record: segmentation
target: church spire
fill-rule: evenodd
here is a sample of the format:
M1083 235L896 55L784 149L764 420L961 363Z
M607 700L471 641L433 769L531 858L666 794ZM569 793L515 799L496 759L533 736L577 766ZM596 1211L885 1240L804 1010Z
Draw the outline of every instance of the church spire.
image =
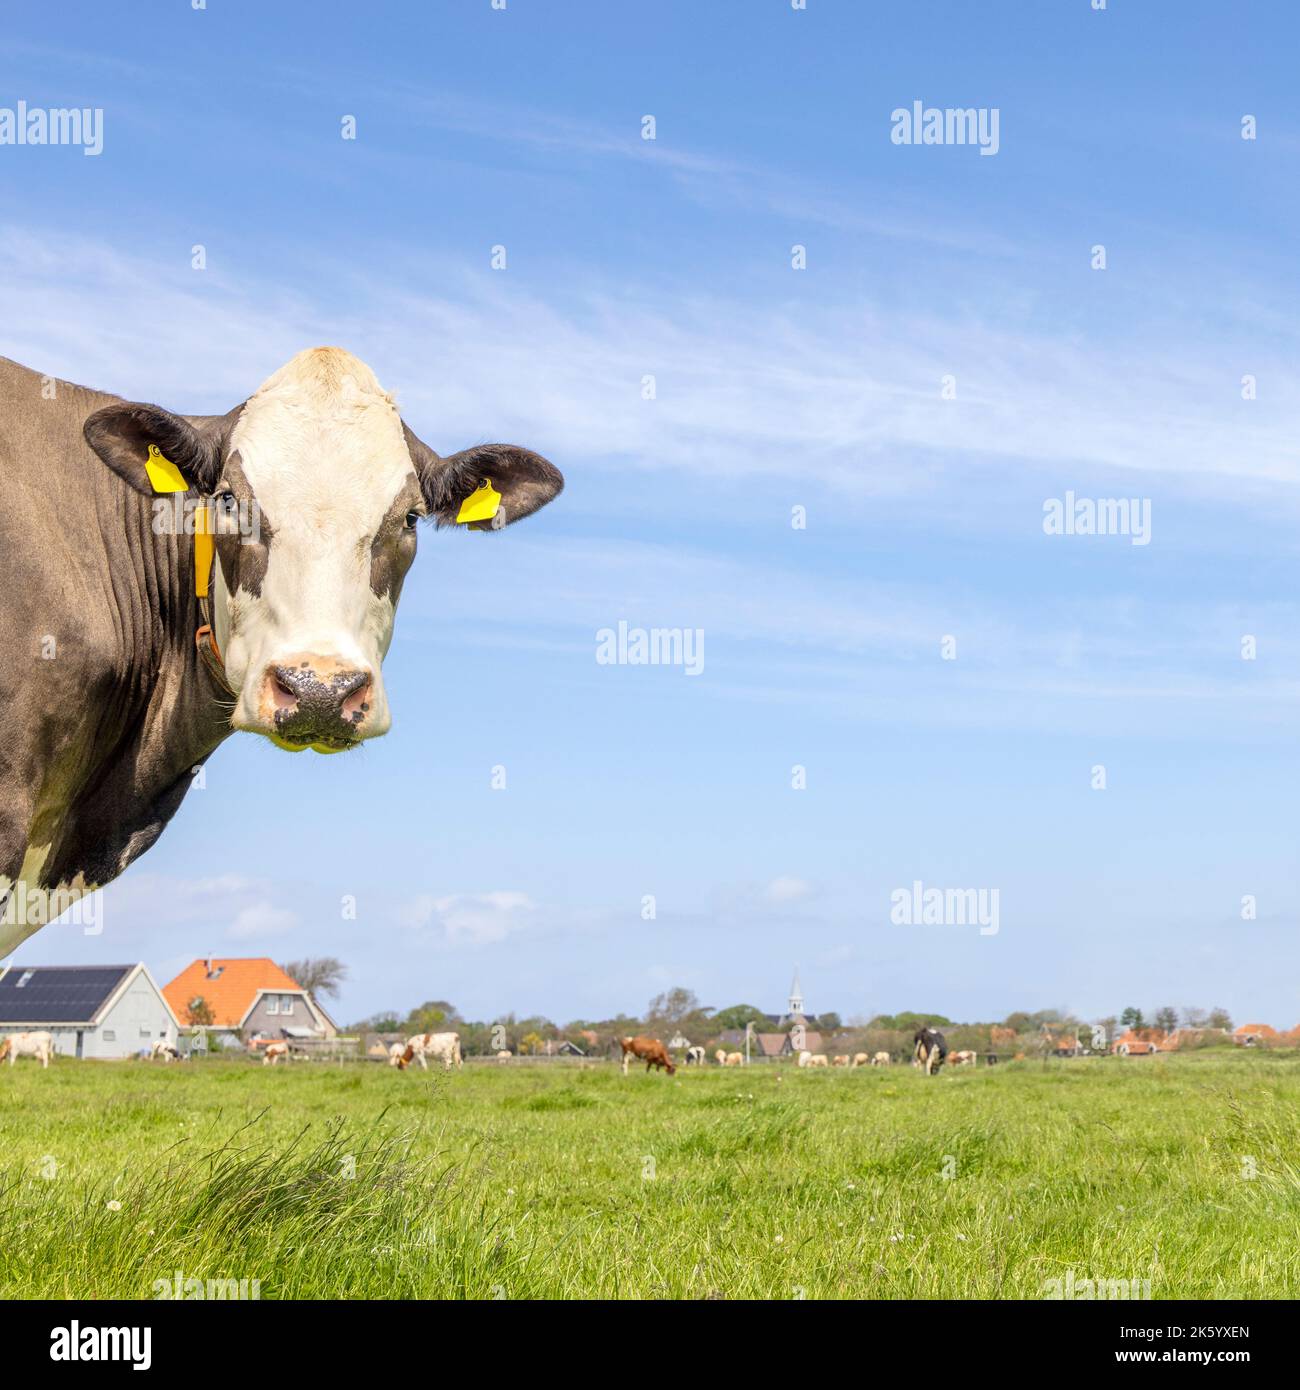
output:
M804 1011L804 1004L802 990L797 966L796 966L790 990L788 1005L788 1015L802 1015Z

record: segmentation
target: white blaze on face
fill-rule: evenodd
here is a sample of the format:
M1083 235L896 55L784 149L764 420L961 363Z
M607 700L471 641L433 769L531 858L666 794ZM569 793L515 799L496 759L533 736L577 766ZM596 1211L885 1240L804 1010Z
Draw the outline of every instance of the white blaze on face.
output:
M384 523L391 524L394 502L413 485L414 471L397 407L367 366L341 349L321 348L301 353L271 377L245 405L228 444L256 500L270 541L259 593L227 593L219 567L214 621L230 684L240 695L231 721L237 727L269 733L265 691L266 671L304 654L321 659L322 669L343 668L367 672L372 682L367 714L357 731L362 738L385 732L390 721L379 668L392 637L394 599L371 589L372 544Z

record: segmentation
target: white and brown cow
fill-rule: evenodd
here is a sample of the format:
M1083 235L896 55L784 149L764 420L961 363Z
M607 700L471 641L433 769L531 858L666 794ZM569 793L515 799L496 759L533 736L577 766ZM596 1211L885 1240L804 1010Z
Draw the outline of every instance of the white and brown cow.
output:
M48 1067L54 1051L54 1037L49 1031L31 1031L11 1034L0 1039L0 1061L7 1059L11 1068L19 1056L30 1056L41 1062L43 1069Z
M391 1058L391 1063L403 1071L413 1060L418 1061L423 1071L428 1069L428 1058L441 1062L445 1072L454 1067L459 1070L463 1065L459 1036L456 1032L418 1034L409 1038L405 1047L399 1055Z
M290 1048L288 1043L283 1041L277 1041L268 1044L263 1053L262 1064L274 1066L281 1060L290 1058Z
M0 358L0 705L6 716L0 759L0 957L86 893L112 880L156 841L192 783L194 770L235 730L260 734L285 750L344 751L387 731L391 719L381 671L404 578L415 557L417 526L423 519L493 531L533 513L561 491L562 475L540 455L514 445L484 444L441 457L411 431L369 367L340 348L317 348L299 354L224 416L185 415L65 383Z

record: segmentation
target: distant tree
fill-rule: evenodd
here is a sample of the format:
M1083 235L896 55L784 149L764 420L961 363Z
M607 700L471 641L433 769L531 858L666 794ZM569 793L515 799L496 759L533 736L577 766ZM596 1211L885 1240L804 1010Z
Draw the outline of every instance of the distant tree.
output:
M215 1022L215 1016L209 1003L201 996L196 996L186 1007L186 1022L193 1026L212 1026Z
M1182 1010L1182 1022L1186 1028L1196 1030L1204 1029L1208 1026L1209 1014L1205 1009L1196 1007L1187 1007Z
M742 1030L751 1022L756 1025L768 1022L766 1014L754 1006L746 1004L737 1004L716 1012L709 1021L711 1029L715 1031Z
M1214 1007L1209 1013L1206 1026L1222 1029L1226 1031L1231 1031L1233 1026L1231 1017L1227 1010L1220 1007Z
M322 996L337 997L341 986L348 977L348 967L334 956L296 960L284 963L279 967L303 988L318 998Z
M1170 1006L1165 1006L1157 1010L1154 1020L1156 1027L1166 1034L1172 1033L1178 1027L1178 1013L1176 1009Z
M1144 1017L1140 1009L1131 1006L1124 1009L1120 1016L1120 1023L1122 1027L1138 1030L1145 1026Z
M881 1015L871 1021L870 1027L894 1031L913 1031L923 1024L928 1024L941 1027L952 1026L952 1020L938 1014L930 1014L911 1012L905 1012L894 1015Z
M818 1015L818 1021L824 1031L835 1032L840 1030L843 1026L838 1013L831 1011Z
M527 1034L520 1039L520 1052L538 1055L545 1051L545 1041L535 1030Z
M682 987L674 987L657 996L650 1002L647 1013L647 1021L659 1021L676 1026L689 1016L700 1012L700 1003L694 992Z
M348 1031L358 1033L372 1032L381 1033L395 1033L400 1030L401 1020L394 1011L382 1012L351 1026Z
M432 1000L421 1004L411 1011L402 1027L412 1033L437 1031L459 1020L459 1015L455 1007L446 1001Z

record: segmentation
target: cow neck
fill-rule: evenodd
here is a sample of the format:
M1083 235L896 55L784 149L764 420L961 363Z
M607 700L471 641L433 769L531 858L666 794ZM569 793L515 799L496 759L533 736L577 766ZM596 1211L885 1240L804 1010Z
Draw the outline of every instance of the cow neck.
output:
M97 465L89 480L98 527L109 541L104 562L93 569L101 600L83 617L88 683L98 693L66 751L70 761L65 777L47 787L32 816L31 843L51 845L42 873L49 883L109 883L154 842L193 784L196 769L230 733L231 700L224 698L197 653L194 641L196 606L191 538L182 527L155 526L154 499L125 488L115 476Z
M203 531L212 524L210 512L202 508L197 512L193 551L194 589L197 608L195 646L203 665L224 698L237 701L237 693L231 685L225 670L224 653L229 635L229 596L222 569L216 554L213 539Z

